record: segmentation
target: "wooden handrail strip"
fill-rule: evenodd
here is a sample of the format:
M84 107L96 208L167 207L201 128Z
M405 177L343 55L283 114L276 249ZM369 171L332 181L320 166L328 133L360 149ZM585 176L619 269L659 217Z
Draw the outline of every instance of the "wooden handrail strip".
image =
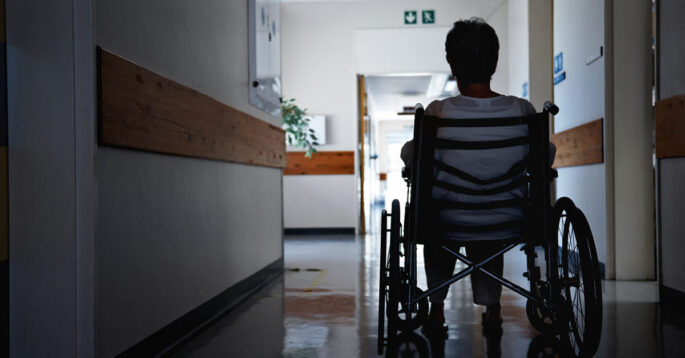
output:
M685 157L685 95L680 95L657 101L655 107L656 152L657 158L666 158Z
M284 175L341 175L354 174L354 151L324 151L313 154L311 158L306 158L303 151L287 152L287 166L284 171Z
M218 101L208 96L162 76L98 47L99 103L99 144L190 157L217 160L278 168L284 168L286 164L285 145L285 134L282 129Z
M555 145L557 149L553 167L555 168L603 163L604 162L603 131L603 119L598 119L570 129L553 135L550 139Z

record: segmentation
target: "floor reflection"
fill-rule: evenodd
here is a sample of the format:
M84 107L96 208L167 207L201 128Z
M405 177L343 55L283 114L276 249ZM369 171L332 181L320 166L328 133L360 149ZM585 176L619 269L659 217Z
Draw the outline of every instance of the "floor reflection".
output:
M285 244L285 272L283 277L270 284L255 296L203 332L175 355L182 357L376 357L378 277L378 242L376 237L329 236L325 237L289 237ZM528 323L525 312L525 299L504 288L502 299L503 334L497 337L484 337L481 322L481 309L472 303L470 283L468 279L457 282L451 287L446 306L449 339L430 341L421 335L432 357L542 357L563 356L558 341L552 337L540 336ZM606 281L604 285L604 315L602 337L597 357L685 357L685 326L683 318L660 311L655 282L624 282ZM522 285L527 282L521 275L525 266L523 253L514 250L505 257L505 276ZM418 284L425 288L425 278L421 273ZM406 352L400 356L418 356L416 352Z

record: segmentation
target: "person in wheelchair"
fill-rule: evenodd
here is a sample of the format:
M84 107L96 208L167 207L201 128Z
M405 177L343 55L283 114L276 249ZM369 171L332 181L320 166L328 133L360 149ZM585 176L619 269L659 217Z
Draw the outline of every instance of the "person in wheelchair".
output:
M432 102L425 109L425 116L444 118L488 118L521 117L537 113L534 106L527 100L494 92L489 85L498 63L499 42L495 30L479 17L457 21L447 35L445 44L446 58L452 73L456 78L460 95ZM476 262L487 258L502 248L503 240L521 234L513 229L498 232L478 233L457 233L447 234L444 240L427 239L424 248L425 270L429 287L433 287L454 274L456 257L443 249L442 244L457 252L461 245L465 246L467 257ZM511 170L527 156L529 150L525 145L481 151L455 150L436 150L436 159L456 168L473 177L483 180L499 177ZM502 289L501 284L476 270L471 275L474 304L486 306L483 316L484 330L493 329L501 331L500 297ZM474 211L451 209L442 210L438 215L456 224L471 226L484 225L521 219L525 216L521 207L509 207ZM525 124L516 126L463 128L455 127L439 128L437 138L466 141L493 141L519 137L528 135L528 128ZM425 333L446 335L447 329L444 314L444 303L449 286L429 296L430 306L429 316L423 327ZM522 186L506 192L484 197L455 193L435 186L432 198L464 202L485 202L495 200L520 199L526 195ZM435 174L439 180L464 187L478 189L475 184L439 169ZM483 267L500 277L503 273L503 256L499 256ZM403 145L401 157L408 168L412 162L413 140ZM550 158L554 158L555 149L552 144Z

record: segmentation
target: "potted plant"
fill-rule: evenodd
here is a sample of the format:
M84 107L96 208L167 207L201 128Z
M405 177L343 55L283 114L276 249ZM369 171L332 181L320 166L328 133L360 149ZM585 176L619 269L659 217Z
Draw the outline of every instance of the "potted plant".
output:
M309 127L310 119L306 117L306 109L300 109L295 103L295 98L282 100L282 113L283 129L285 130L288 144L295 147L304 149L306 157L311 158L312 154L317 153L315 146L319 145L315 131Z

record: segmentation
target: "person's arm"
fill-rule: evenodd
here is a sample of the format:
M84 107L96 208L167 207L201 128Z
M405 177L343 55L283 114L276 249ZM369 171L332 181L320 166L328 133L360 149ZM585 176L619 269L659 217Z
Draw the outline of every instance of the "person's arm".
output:
M407 168L411 167L412 162L413 158L414 138L404 144L401 150L400 156L404 163ZM437 100L432 102L425 108L424 112L424 116L430 116L434 112L439 113L439 110L434 109L442 104Z

